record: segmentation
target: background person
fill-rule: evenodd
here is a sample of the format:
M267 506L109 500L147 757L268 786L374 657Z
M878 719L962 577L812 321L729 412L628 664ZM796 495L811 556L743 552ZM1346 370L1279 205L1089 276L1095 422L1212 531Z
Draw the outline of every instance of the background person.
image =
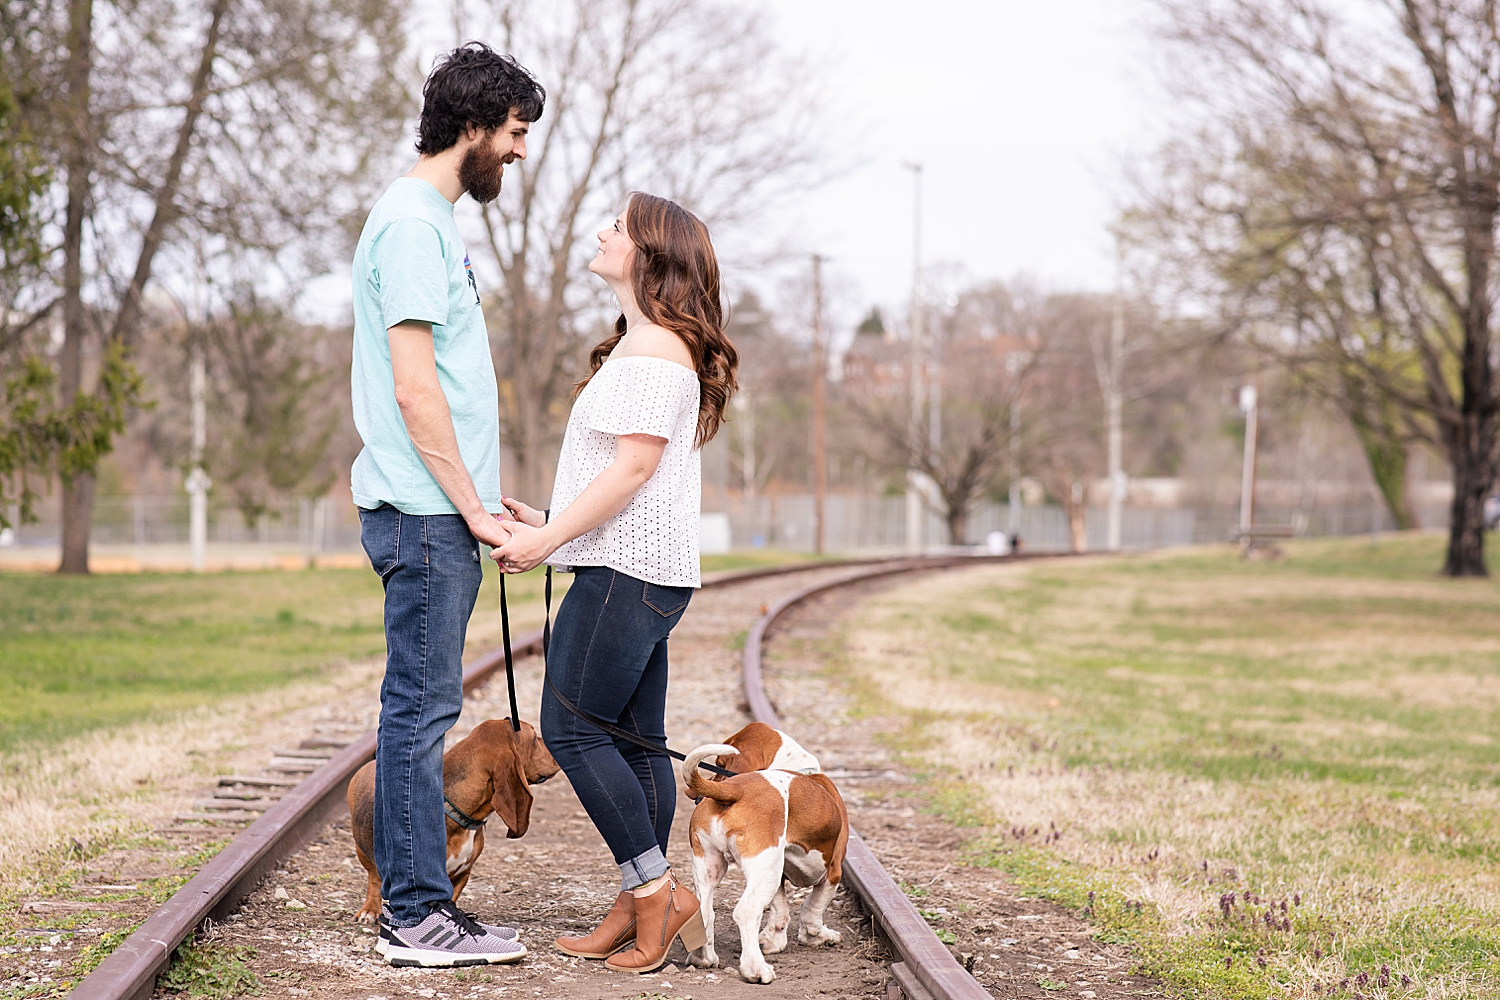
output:
M737 354L724 332L719 270L707 229L696 217L671 201L636 192L612 227L599 233L600 247L589 267L613 289L622 310L613 334L591 352L591 375L578 384L558 463L550 519L510 497L504 501L520 523L507 523L511 539L492 554L507 572L522 572L545 561L576 573L558 613L548 670L561 695L583 711L661 745L665 743L664 717L668 672L667 638L699 584L700 448L715 435L734 388ZM546 689L540 710L544 739L612 853L622 875L621 894L599 928L583 938L559 938L556 945L568 954L605 959L612 968L646 973L663 965L671 941L681 933L689 949L702 943L698 900L673 875L665 857L678 789L670 759L609 735L569 711Z
M462 656L467 626L483 575L479 544L497 545L507 537L494 516L501 511L497 387L479 295L452 208L465 191L482 203L498 196L505 164L524 158L528 124L541 116L546 93L520 65L479 43L468 43L442 57L424 85L416 167L393 183L372 208L357 245L352 271L355 324L352 381L354 418L364 445L350 473L353 498L360 511L363 545L385 588L386 671L381 691L374 816L374 857L390 912L381 916L390 964L440 966L517 960L527 953L512 929L481 926L453 906L447 870L442 758L445 734L459 717L462 704Z

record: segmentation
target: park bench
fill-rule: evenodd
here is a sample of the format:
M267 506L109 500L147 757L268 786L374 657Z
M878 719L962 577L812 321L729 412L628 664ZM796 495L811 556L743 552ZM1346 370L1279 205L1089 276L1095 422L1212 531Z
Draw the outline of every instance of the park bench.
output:
M1294 537L1297 529L1290 525L1253 525L1243 529L1237 526L1230 529L1230 540L1239 542L1241 546L1241 557L1245 559L1278 559L1284 557L1284 553L1276 544L1276 540Z

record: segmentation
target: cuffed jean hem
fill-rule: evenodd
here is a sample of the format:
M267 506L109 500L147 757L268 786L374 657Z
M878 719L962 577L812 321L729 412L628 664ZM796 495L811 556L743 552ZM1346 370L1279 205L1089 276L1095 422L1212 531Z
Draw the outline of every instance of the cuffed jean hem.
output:
M619 866L622 878L621 891L628 891L639 887L665 874L671 868L658 846L653 846L649 850Z

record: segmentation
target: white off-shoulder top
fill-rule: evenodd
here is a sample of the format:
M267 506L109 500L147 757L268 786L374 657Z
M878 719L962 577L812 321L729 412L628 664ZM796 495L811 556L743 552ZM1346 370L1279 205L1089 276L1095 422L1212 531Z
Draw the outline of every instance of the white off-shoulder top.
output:
M622 511L597 528L559 547L546 562L557 567L606 566L657 585L699 587L699 523L701 508L701 454L694 444L700 400L698 373L675 362L649 355L607 359L575 400L562 444L550 508L555 518L615 459L617 435L645 434L668 439L658 468Z

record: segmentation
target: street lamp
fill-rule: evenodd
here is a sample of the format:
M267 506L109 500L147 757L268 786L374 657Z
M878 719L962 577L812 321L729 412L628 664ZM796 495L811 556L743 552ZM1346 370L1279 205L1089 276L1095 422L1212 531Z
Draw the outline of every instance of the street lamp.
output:
M906 499L906 543L909 553L919 553L922 547L922 501L920 493L920 438L925 374L923 360L924 345L921 300L922 164L907 162L904 167L913 172L914 186L913 274L910 309L911 359L910 383L911 403L909 427L912 466L908 469Z
M1257 440L1258 408L1257 390L1254 385L1240 386L1238 402L1240 410L1246 418L1240 509L1240 530L1242 538L1248 535L1253 525L1253 509Z

